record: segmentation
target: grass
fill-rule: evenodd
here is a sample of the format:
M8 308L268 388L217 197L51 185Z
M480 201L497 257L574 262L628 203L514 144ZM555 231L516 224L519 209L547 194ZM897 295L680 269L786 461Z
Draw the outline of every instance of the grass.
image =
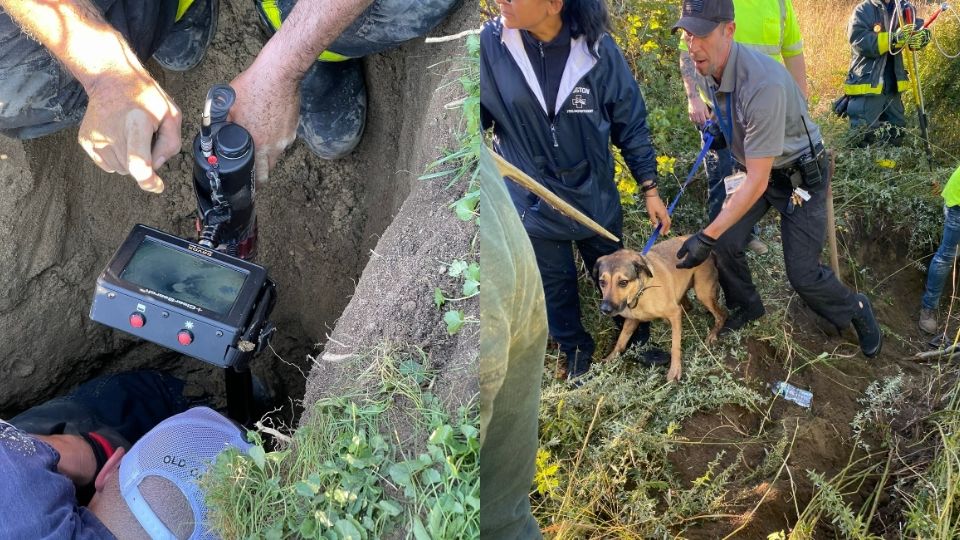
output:
M258 432L248 434L255 445L247 455L232 451L223 453L202 481L211 511L211 526L226 538L286 538L359 539L408 536L419 540L431 538L470 538L479 535L479 419L476 407L462 409L451 418L437 399L426 390L434 376L422 368L424 359L384 348L372 352L363 362L371 364L358 381L357 389L314 403L290 441L274 451L267 451ZM397 432L396 425L409 426L410 433ZM415 454L404 454L417 447Z

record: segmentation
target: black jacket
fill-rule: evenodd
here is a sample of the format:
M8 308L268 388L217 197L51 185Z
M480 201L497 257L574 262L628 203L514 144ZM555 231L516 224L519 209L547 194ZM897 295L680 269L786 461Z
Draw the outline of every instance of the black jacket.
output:
M878 95L882 93L898 93L909 89L909 78L904 67L903 54L910 54L909 50L890 55L890 44L893 35L888 32L892 23L892 31L896 32L899 28L898 21L891 19L882 0L864 0L855 9L848 24L848 38L851 44L852 52L850 67L844 85L845 94L850 96L867 95ZM884 88L885 83L884 76L888 62L894 62L894 75L896 79L896 88ZM922 26L922 20L918 19L916 23L918 27Z
M543 96L535 74L537 70L525 53L520 32L503 26L499 20L486 23L481 35L481 118L484 129L493 126L495 150L507 160L606 228L617 234L622 228L620 197L614 181L614 162L609 142L619 147L624 160L638 183L656 177L656 161L646 122L646 108L638 86L620 50L609 35L603 36L590 48L582 36L572 39L569 55L557 97L557 104L552 122L545 108ZM510 180L506 183L529 236L555 240L577 240L594 236L593 232L560 213Z

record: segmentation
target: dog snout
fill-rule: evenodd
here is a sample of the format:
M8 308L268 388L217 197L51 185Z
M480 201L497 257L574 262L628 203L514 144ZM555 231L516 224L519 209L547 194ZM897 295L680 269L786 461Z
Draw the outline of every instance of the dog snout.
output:
M609 315L614 314L615 308L611 302L606 300L601 303L600 307L600 311L605 315Z

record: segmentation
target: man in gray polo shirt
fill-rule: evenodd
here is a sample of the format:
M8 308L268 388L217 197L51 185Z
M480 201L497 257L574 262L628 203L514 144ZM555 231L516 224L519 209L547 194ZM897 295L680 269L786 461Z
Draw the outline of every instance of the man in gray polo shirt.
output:
M746 177L734 191L733 181L728 186L728 197L718 217L686 241L678 253L681 269L699 265L714 251L727 306L732 311L723 330L733 331L764 315L764 309L743 253L752 228L772 206L781 214L781 233L787 276L793 288L813 310L842 330L853 323L864 356L876 357L882 346L882 334L867 297L845 288L819 259L824 244L826 223L825 198L830 179L828 160L817 125L810 121L804 96L786 69L774 59L732 41L735 28L732 0L684 0L680 19L673 29L680 29L699 74L704 77L714 105L715 118L731 145L733 156L746 166Z

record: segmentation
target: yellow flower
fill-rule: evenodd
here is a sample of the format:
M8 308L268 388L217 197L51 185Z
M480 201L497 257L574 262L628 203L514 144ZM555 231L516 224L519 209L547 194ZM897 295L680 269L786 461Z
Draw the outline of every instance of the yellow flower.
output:
M676 163L676 158L671 157L667 156L657 156L656 160L657 164L657 171L659 176L665 176L673 174Z
M559 463L553 461L550 452L541 448L537 450L535 480L538 492L545 495L551 493L559 487L559 479L557 478L559 469Z
M645 53L649 53L659 48L658 44L652 40L648 40L642 45L641 50Z
M639 191L636 181L629 174L620 176L617 182L617 188L620 194L621 204L625 205L631 205L636 204L634 197Z
M876 162L880 167L891 169L896 167L896 161L889 159L877 159Z

